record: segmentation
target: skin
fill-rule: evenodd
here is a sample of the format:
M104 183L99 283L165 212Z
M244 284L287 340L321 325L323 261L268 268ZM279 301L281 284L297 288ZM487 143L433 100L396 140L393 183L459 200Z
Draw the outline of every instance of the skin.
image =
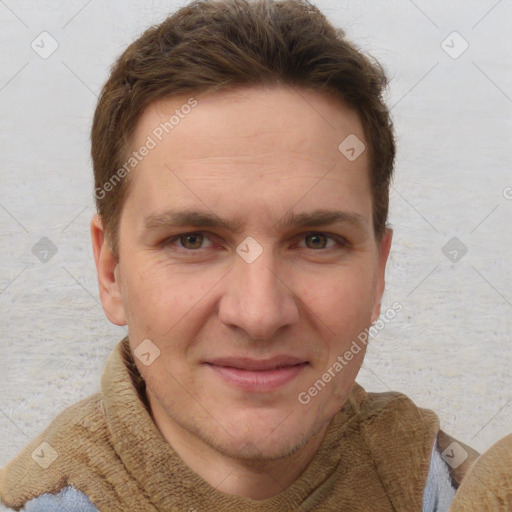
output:
M344 404L364 358L363 349L306 406L296 397L311 387L364 329L379 317L385 270L392 235L389 229L379 241L373 231L367 150L351 162L337 148L350 133L364 141L364 133L358 114L340 101L317 92L280 86L235 89L196 97L198 105L142 160L130 176L129 190L120 217L118 259L112 253L99 216L93 218L91 228L101 299L107 317L116 325L128 325L132 351L147 338L159 348L161 354L149 367L134 358L145 381L153 420L162 434L187 465L211 485L224 492L259 500L269 498L283 491L297 479L315 455L332 418ZM246 390L229 384L206 362L219 357L235 356L261 360L277 355L292 355L308 361L295 378L276 389L266 392ZM140 118L133 139L133 149L141 146L154 128L187 101L188 97L175 97L151 104ZM161 215L170 209L199 211L238 224L235 226L170 225ZM311 225L285 224L291 214L305 214L320 210L348 212L348 220ZM250 235L264 250L254 262L248 263L235 252L238 246ZM179 236L196 231L196 237Z

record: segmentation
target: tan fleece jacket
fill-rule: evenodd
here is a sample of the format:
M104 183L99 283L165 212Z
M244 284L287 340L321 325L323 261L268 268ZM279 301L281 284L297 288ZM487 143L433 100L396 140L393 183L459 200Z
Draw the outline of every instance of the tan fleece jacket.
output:
M0 495L7 506L18 509L28 500L43 493L55 493L69 484L80 490L103 512L150 511L156 512L197 510L203 512L224 511L284 512L289 511L394 511L413 512L422 510L422 497L428 472L432 447L439 429L438 419L433 412L418 408L406 396L399 393L367 393L356 383L345 405L334 417L315 457L300 477L286 490L272 498L261 501L226 494L212 487L186 465L158 431L149 414L143 382L132 358L127 338L118 344L109 358L101 382L101 392L66 409L1 472L0 479ZM46 469L36 462L38 456L45 461Z

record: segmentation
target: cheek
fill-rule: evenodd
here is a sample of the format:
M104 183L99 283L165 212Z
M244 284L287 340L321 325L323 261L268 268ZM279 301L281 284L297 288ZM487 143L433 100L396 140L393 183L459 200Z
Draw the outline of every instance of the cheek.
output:
M372 271L363 266L359 268L342 268L335 272L326 273L326 275L307 279L302 286L303 293L302 297L305 304L311 311L316 314L330 330L333 335L345 337L343 336L352 325L355 329L367 326L370 322L375 293L376 282Z
M169 285L162 269L133 258L132 260L122 268L122 283L121 292L131 334L151 338L151 336L156 337L170 321L169 312L176 311L180 303L178 294L168 292L177 288Z
M194 326L200 325L201 316L208 301L208 294L218 280L215 275L209 278L207 274L198 272L185 274L168 265L156 263L149 258L139 261L135 259L126 266L123 273L122 295L131 333L158 341L161 346L178 338L183 339L193 336L194 332L187 333L190 329L195 330Z
M310 282L308 301L307 305L312 313L311 318L321 319L317 324L322 334L317 340L316 363L314 364L315 378L320 378L325 371L335 376L330 382L328 391L322 393L324 404L330 403L334 410L343 402L355 379L363 360L366 348L365 344L360 342L360 336L370 325L373 306L375 283L372 273L364 270L358 271L356 267L349 269L340 269L334 279L321 280L322 290L320 294ZM331 377L326 375L327 380Z

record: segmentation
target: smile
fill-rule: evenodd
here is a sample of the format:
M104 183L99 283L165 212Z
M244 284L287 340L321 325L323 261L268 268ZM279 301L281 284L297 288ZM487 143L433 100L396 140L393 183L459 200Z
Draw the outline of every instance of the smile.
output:
M227 383L251 392L269 392L278 389L296 378L310 363L294 360L283 361L273 360L264 361L244 360L227 360L220 360L210 363L206 363L219 377Z

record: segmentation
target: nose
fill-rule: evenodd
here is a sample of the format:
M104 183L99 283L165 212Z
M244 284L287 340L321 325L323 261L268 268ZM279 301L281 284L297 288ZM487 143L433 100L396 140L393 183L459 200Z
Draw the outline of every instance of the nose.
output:
M248 263L236 255L233 270L229 273L225 291L219 305L219 314L221 322L231 328L242 329L251 339L264 340L270 340L277 331L296 322L299 318L298 299L287 284L284 276L280 275L270 251L263 251L262 255L255 261Z

